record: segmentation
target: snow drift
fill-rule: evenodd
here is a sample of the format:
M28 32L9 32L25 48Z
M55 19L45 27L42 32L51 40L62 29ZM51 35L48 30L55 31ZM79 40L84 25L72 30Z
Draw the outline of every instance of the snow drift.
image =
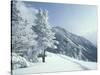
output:
M40 62L37 63L33 63L31 67L24 68L13 70L13 75L26 75L24 74L29 75L33 73L39 73L54 72L62 72L66 71L64 72L69 71L73 71L88 70L92 70L97 68L97 66L96 68L97 64L93 62L87 62L76 60L67 56L59 54L56 54L48 52L45 54L47 54L46 61L47 62L43 63L41 62L41 57L40 60L39 58Z

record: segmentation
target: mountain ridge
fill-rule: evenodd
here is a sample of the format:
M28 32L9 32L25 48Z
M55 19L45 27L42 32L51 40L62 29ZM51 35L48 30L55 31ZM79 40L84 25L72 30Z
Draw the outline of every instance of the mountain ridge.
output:
M57 27L53 27L52 30L54 33L55 31L56 40L60 43L56 46L59 47L57 49L53 49L49 48L47 50L54 53L58 53L66 55L70 57L72 57L79 60L89 61L93 61L96 62L97 60L97 50L96 46L95 46L88 40L81 36L76 35L68 31L63 28L56 26Z

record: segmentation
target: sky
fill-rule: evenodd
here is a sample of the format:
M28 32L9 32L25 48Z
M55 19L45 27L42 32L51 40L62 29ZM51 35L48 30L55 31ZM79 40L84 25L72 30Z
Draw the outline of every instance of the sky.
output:
M96 41L97 31L97 6L93 5L87 5L71 4L67 4L55 3L51 3L35 2L31 2L29 1L24 3L29 7L32 7L38 9L39 9L39 8L48 10L48 14L49 18L48 20L51 25L54 26L59 26L63 28L64 28L70 32L71 32L78 35L83 36L90 40L90 41L92 40ZM93 38L89 38L92 34L93 36ZM90 35L88 38L89 33ZM95 39L94 37L95 35Z

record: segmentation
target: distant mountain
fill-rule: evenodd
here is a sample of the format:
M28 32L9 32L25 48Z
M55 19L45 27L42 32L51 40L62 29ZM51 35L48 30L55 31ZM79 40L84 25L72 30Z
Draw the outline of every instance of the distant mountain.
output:
M64 28L58 27L54 27L53 26L52 31L55 32L56 40L60 41L58 42L60 43L56 46L59 47L57 49L53 49L49 48L47 50L51 52L56 53L67 55L67 56L72 57L79 60L89 61L93 61L96 62L97 60L97 50L96 46L94 46L91 42L84 38L80 36L78 36L65 30Z
M92 32L88 32L85 34L83 34L84 37L90 41L96 46L97 46L97 31L96 30Z

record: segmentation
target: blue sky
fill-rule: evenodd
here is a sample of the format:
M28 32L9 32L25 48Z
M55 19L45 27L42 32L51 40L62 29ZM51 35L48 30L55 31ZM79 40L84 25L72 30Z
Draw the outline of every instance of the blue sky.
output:
M64 28L69 31L78 35L80 35L84 36L86 34L90 33L94 33L94 37L95 36L97 35L93 32L96 32L97 30L97 6L93 5L87 5L67 4L51 3L31 2L25 2L27 6L36 8L39 9L37 8L46 9L48 10L49 19L49 23L53 26L59 26Z

